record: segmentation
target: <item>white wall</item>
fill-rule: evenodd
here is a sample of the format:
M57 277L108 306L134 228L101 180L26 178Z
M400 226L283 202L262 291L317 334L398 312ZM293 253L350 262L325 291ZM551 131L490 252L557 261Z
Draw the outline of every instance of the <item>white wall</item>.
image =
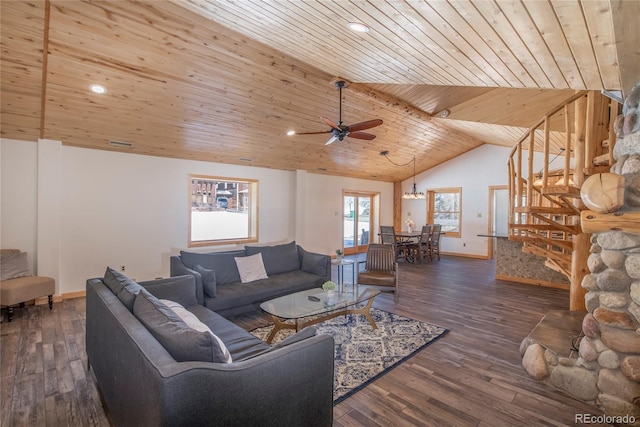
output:
M461 238L443 237L441 241L441 252L456 253L483 257L488 255L488 237L477 237L477 234L488 234L489 186L507 185L507 159L511 148L489 145L483 145L436 167L416 176L418 191L426 191L430 189L457 187L462 188L462 221ZM402 200L402 220L406 220L409 211L418 228L427 223L427 200ZM402 182L403 192L411 190L413 178Z
M3 140L0 149L0 247L6 249L12 248L19 249L28 253L30 271L36 272L37 255L36 250L37 242L37 178L36 167L38 155L38 144L34 142Z
M342 228L343 221L342 190L374 192L380 193L380 224L393 224L393 183L363 180L359 179L313 174L307 174L307 199L306 215L303 221L306 232L305 246L315 251L332 255L337 248L342 248L343 243Z
M117 268L125 264L128 276L141 280L169 275L169 256L187 248L188 190L188 174L240 177L259 180L259 244L273 244L295 240L307 249L329 254L341 245L342 234L340 213L342 208L342 190L360 190L381 193L382 204L381 221L392 222L393 184L312 174L301 171L291 172L255 167L163 158L64 146L59 146L59 157L38 156L38 146L51 141L36 143L2 139L1 143L2 179L2 247L19 247L35 257L38 251L37 235L59 227L59 281L56 293L63 294L84 290L86 278L102 276L107 265ZM59 171L59 212L38 211L38 200L51 204L51 194L38 194L38 171L44 172ZM192 250L207 251L228 249L233 246L217 246ZM41 152L55 151L55 144L44 147ZM53 247L48 238L46 246Z

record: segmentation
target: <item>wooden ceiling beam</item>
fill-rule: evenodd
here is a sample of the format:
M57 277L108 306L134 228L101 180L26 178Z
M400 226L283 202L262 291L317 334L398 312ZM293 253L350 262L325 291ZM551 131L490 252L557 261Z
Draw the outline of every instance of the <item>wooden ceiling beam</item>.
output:
M372 100L387 107L391 107L400 111L405 115L427 121L431 120L431 115L399 99L376 90L365 84L359 83L353 83L341 77L336 77L331 80L331 84L335 84L336 81L345 81L345 88L346 88L358 94L363 95Z

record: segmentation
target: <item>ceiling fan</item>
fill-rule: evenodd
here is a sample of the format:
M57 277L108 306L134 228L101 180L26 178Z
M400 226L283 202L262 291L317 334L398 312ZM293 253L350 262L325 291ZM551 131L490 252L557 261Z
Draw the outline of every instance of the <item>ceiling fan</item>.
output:
M326 133L332 134L330 138L324 145L328 145L337 140L343 141L345 137L367 140L372 140L377 136L361 131L381 125L384 122L380 119L375 119L354 124L349 126L342 123L342 90L345 85L345 81L339 80L334 83L339 90L340 101L339 106L339 120L337 124L333 121L325 117L321 117L322 122L331 127L330 130L318 132L309 132L295 133L301 135L323 134Z

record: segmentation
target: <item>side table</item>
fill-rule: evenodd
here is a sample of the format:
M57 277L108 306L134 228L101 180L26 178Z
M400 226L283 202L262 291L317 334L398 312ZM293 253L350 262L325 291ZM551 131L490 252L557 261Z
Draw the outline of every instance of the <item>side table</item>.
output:
M344 258L339 261L337 259L333 259L330 264L337 266L337 272L338 276L337 279L337 283L341 292L345 292L344 276L344 272L343 270L345 265L351 265L352 269L352 285L355 289L356 282L356 278L355 261L351 259L344 259Z

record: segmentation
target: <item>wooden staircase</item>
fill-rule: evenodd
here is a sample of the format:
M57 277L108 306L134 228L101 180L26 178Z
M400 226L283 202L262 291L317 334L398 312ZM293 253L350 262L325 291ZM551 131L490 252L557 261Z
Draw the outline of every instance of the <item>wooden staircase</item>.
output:
M589 235L583 233L580 224L580 214L585 208L580 199L580 188L585 179L592 174L608 172L614 160L612 155L615 142L613 124L620 108L618 103L594 91L580 91L550 111L524 134L511 151L508 161L510 209L509 216L509 239L523 243L523 251L544 257L546 266L565 275L571 281L571 310L584 310L584 290L580 287L582 279L587 272L586 263L589 253Z

